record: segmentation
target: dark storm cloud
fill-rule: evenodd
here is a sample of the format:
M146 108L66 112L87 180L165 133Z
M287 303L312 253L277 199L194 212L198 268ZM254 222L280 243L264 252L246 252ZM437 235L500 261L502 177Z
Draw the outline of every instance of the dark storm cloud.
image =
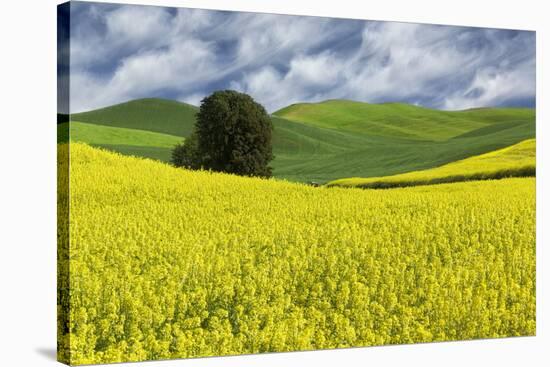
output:
M398 101L445 109L460 109L483 106L535 106L535 32L356 20L168 8L160 7L73 2L71 9L71 111L75 112L113 104L136 98L156 96L181 100L196 104L206 95L217 89L232 88L248 93L272 111L292 103L341 98L370 102Z

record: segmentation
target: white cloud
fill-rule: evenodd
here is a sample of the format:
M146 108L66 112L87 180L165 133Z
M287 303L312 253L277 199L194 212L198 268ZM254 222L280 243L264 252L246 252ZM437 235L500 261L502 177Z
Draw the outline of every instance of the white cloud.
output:
M196 106L200 106L202 100L205 96L204 94L200 93L192 93L194 94L186 95L182 96L178 98L179 101L187 103Z
M248 74L239 82L235 81L231 83L230 88L252 95L255 100L260 102L268 109L283 99L290 97L287 93L292 92L284 89L282 75L273 68L269 66L267 66Z
M167 50L155 51L149 51L124 59L111 80L113 86L131 91L136 90L153 91L165 88L177 88L185 86L209 77L212 71L215 54L210 45L198 40L185 40L170 46Z
M511 70L505 71L499 71L489 67L489 68L480 69L476 74L474 79L467 89L463 92L461 91L445 99L443 108L450 110L457 110L478 107L498 105L512 99L528 98L533 97L534 90L535 70L534 64L530 61ZM474 97L470 96L474 93Z
M338 59L328 52L324 52L315 56L298 56L290 61L290 70L286 77L290 81L311 86L330 86L336 83L338 80L339 75L342 70L342 61Z
M245 14L237 17L232 24L232 31L239 35L238 59L242 61L249 61L259 60L264 62L273 57L286 57L290 53L294 53L298 51L304 52L314 47L329 37L331 32L328 19L309 17L295 17L264 14Z
M168 44L173 27L170 15L166 8L158 7L124 6L111 10L102 8L101 4L92 4L88 12L82 16L84 20L90 22L82 25L78 24L80 19L73 21L71 40L71 66L76 69L96 66L99 63L103 63L126 54L130 54L152 46L159 47Z
M103 87L107 84L92 74L85 72L80 72L76 73L71 73L70 80L70 112L73 113L89 110L102 106L106 106L112 103L112 92ZM125 97L123 97L116 102L123 102Z
M390 96L401 99L424 93L429 84L435 80L445 77L468 64L468 55L462 54L449 44L452 40L448 30L435 26L428 26L405 23L385 23L375 28L367 26L363 35L363 43L350 66L350 82L349 86L354 94L365 100L374 101L382 100Z
M111 78L107 80L96 80L89 73L81 72L74 73L71 79L71 100L74 110L84 110L92 106L108 104L114 100L121 101L154 95L158 92L169 88L177 90L209 78L215 72L212 62L215 58L214 52L207 43L195 40L185 40L170 46L167 50L150 51L134 55L123 60Z
M288 105L290 101L305 101L318 100L334 97L330 87L339 82L338 76L342 68L342 63L327 52L316 56L308 56L300 55L290 61L290 69L284 74L269 66L263 67L245 75L240 81L234 81L230 86L235 89L250 94L269 110L273 111ZM311 90L316 90L321 87L329 92L319 94L311 93Z
M400 23L333 20L328 18L283 16L266 14L220 12L203 10L179 9L174 12L162 7L118 6L81 5L86 12L75 23L71 47L71 110L75 112L146 96L164 96L197 104L204 96L217 89L233 88L250 94L270 111L298 102L308 102L334 98L345 98L370 102L403 101L450 109L501 103L518 98L534 98L534 38L523 32L517 37L503 31Z
M516 50L506 40L495 38L492 30L485 34L470 34L462 28L423 25L404 23L375 23L366 25L360 45L350 57L340 57L326 51L310 56L297 55L289 61L290 68L286 74L275 77L273 71L263 68L253 73L246 74L242 80L235 84L242 90L255 96L272 111L294 102L311 102L333 98L346 98L371 102L404 100L421 105L422 98L431 98L433 108L455 109L504 103L514 98L529 98L535 96L534 58L529 58L527 62L511 66L510 53ZM479 49L468 46L471 42L480 40L469 38L482 36L489 38L481 40L489 43Z
M121 7L107 14L105 18L105 22L108 30L107 34L108 38L116 44L139 48L144 45L148 45L154 42L157 43L171 33L172 25L172 18L165 7L152 7L130 6L128 7Z

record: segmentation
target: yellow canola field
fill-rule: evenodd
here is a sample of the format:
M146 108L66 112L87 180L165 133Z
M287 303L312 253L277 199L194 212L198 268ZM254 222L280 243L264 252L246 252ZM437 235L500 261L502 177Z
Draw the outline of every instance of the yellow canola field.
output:
M516 144L500 149L454 162L449 163L442 166L429 169L409 172L390 176L363 178L345 178L328 182L327 186L366 188L388 188L438 184L478 180L495 179L510 177L536 177L536 139L528 139Z
M382 190L318 188L292 183L178 169L154 161L118 155L79 143L71 143L69 180L67 176L67 146L59 146L60 162L59 189L60 242L59 263L60 356L73 364L80 364L360 346L526 335L535 334L535 178L518 178ZM70 197L65 193L70 182Z

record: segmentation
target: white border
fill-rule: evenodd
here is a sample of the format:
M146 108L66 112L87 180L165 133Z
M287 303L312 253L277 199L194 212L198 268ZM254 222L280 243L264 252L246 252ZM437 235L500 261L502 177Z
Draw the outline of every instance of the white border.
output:
M56 255L55 187L56 183L55 153L56 71L56 0L2 1L0 13L1 54L0 58L2 105L0 140L1 177L0 200L1 219L0 242L0 278L2 293L0 304L1 366L32 366L55 365L53 354L56 337L55 259ZM545 17L545 2L538 0L507 1L503 0L382 0L370 1L342 0L326 2L314 0L164 0L129 1L119 0L119 4L126 3L323 16L537 30L537 188L537 337L346 349L327 351L305 352L138 363L130 366L325 366L342 364L353 366L391 366L395 365L420 366L515 366L522 365L539 366L544 364L545 345L550 345L548 315L548 292L542 288L548 286L548 252L544 247L550 237L543 223L549 223L548 196L543 188L548 185L548 149L544 144L548 138L548 107L544 105L543 85L550 85L548 74L543 71L550 50L549 23Z

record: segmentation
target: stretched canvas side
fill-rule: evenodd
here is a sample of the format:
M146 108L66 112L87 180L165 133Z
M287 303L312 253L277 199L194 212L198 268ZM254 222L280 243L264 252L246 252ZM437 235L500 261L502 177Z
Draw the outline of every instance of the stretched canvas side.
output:
M71 364L70 333L70 299L69 224L69 148L68 139L70 129L69 125L70 51L70 3L66 2L57 6L57 71L58 75L57 86L57 96L58 100L57 113L57 133L58 137L57 152L57 283L57 334L57 361L67 364Z

